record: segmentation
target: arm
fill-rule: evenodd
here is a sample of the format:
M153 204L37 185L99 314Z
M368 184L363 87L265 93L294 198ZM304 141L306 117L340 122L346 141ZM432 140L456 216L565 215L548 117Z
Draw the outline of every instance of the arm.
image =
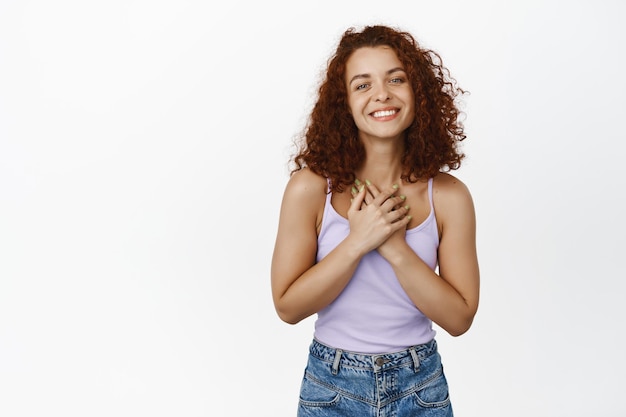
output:
M448 174L441 174L435 178L434 189L434 202L436 214L441 231L440 243L438 252L439 262L439 275L430 269L407 244L403 234L397 233L377 249L390 262L402 286L415 305L427 316L453 336L461 335L469 329L478 308L479 294L479 271L475 239L475 214L472 198L466 186L459 180Z
M377 247L393 233L401 228L405 228L408 221L404 219L398 220L404 213L392 210L393 202L377 205L373 204L360 208L365 196L364 188L355 197L348 212L350 224L350 234L320 262L316 263L317 243L317 225L321 217L326 194L326 180L306 169L294 174L287 185L283 198L271 269L272 294L275 307L280 318L286 322L294 324L326 307L340 294L351 278L362 256Z

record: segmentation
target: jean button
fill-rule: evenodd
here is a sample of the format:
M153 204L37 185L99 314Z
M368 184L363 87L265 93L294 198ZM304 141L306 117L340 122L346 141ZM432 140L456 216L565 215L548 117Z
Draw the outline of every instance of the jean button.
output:
M385 359L381 357L380 357L375 360L375 364L378 366L383 366L385 363Z

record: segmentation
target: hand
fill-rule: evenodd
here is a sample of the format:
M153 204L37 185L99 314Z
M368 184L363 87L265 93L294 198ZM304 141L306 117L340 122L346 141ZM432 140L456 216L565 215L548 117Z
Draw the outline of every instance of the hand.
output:
M388 200L394 199L392 200L395 204L393 208L394 211L398 211L403 213L403 216L397 221L401 221L404 223L404 227L400 228L390 235L388 239L387 239L378 246L377 249L382 256L386 258L392 251L400 245L406 244L405 236L406 228L411 219L411 215L406 215L409 209L409 205L403 204L406 198L402 196L397 197L394 195L397 190L397 185L393 185L388 191L389 195ZM367 192L362 206L367 204L383 193L375 186L368 181L366 181L367 186L366 188ZM353 191L355 190L353 186Z
M393 241L399 240L403 242L407 224L410 220L410 216L407 216L408 206L403 206L404 197L394 195L397 191L397 186L390 187L386 190L380 191L368 181L366 185L360 185L360 189L352 188L353 196L352 202L348 212L351 233L362 245L365 253L383 246L394 246L386 243L390 238L394 237Z

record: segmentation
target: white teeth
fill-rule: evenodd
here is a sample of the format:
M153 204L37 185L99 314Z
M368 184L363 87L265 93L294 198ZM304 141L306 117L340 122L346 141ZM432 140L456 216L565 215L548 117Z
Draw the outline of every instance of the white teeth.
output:
M385 117L394 115L397 112L394 110L387 110L385 111L378 111L373 113L373 117L377 117L375 118L381 117Z

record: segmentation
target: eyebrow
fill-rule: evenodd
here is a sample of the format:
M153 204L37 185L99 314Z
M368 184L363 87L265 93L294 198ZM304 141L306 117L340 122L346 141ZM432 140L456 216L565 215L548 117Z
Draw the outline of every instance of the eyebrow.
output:
M366 73L364 74L358 74L352 77L347 85L351 85L353 81L357 79L370 78L371 76L372 75ZM395 72L402 71L402 72L406 71L402 68L400 67L396 67L392 69L391 69L386 72L386 75L389 75Z

